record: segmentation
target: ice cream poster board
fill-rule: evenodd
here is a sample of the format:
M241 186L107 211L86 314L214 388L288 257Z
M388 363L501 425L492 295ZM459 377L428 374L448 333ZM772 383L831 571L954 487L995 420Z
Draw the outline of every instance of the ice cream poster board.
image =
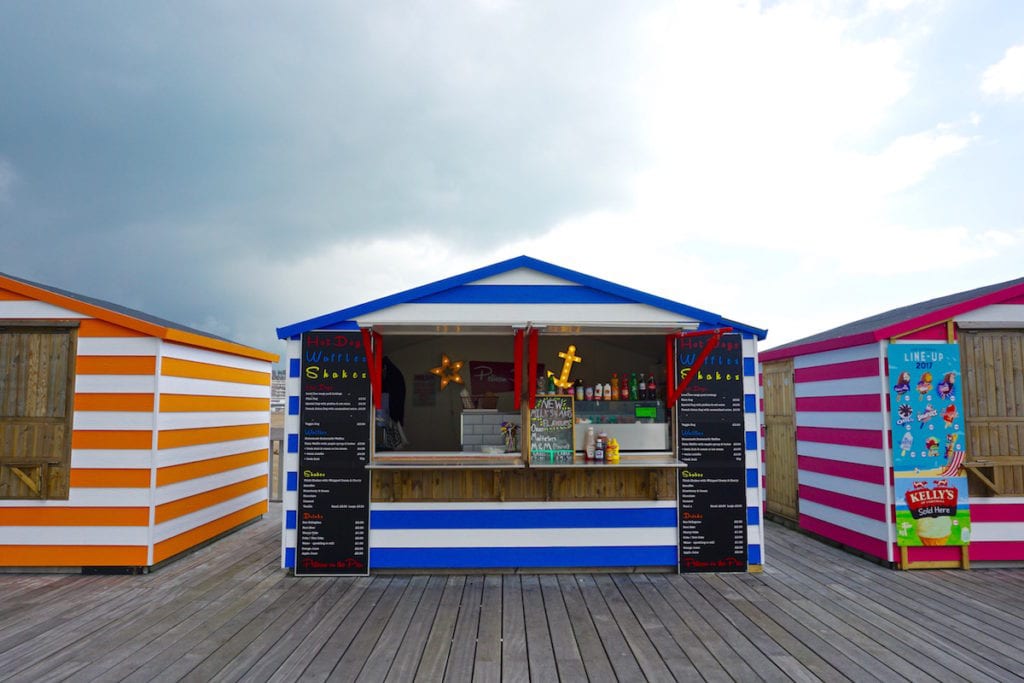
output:
M893 463L895 479L897 542L899 546L963 546L970 541L970 516L966 475L963 466L965 455L965 430L958 387L961 375L959 349L956 344L894 344L889 347L889 385L893 442Z

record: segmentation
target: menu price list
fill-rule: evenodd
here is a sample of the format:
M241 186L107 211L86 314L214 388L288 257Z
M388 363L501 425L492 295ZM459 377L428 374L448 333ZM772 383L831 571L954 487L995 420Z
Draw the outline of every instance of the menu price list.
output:
M714 466L731 466L743 468L745 461L745 436L743 422L724 423L720 422L689 422L681 420L678 424L678 460L689 465Z
M369 523L368 474L365 469L312 469L306 468L300 481L297 527L297 551L296 574L366 574L368 570L368 539Z
M716 468L688 469L679 470L679 566L681 572L741 572L747 570L747 537L745 495L745 484L742 470Z

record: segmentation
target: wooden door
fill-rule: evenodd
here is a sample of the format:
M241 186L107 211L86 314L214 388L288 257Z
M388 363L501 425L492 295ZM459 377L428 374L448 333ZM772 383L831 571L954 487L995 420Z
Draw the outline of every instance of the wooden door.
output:
M76 330L66 325L48 325L44 323L17 325L7 322L0 329L0 499L67 499L68 492L73 406L74 367Z
M798 494L797 471L794 375L792 359L787 359L763 364L763 395L764 399L766 502L768 512L794 521L798 520Z
M1014 330L961 331L959 339L963 377L962 397L967 439L966 454L969 461L978 458L992 459L1024 457L1024 333ZM971 495L1024 495L1024 466L1013 465L980 469L991 487L971 476Z

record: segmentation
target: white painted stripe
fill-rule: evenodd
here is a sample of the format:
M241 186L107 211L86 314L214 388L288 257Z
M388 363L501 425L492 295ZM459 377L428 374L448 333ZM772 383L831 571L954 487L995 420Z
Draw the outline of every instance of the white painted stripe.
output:
M271 386L189 378L164 375L160 375L160 389L162 394L175 394L209 396L247 397L252 398L270 398Z
M269 410L263 411L237 411L215 412L167 412L159 413L158 425L161 430L168 430L213 427L259 424L269 424L270 420Z
M956 322L962 327L969 328L985 328L1004 327L1012 329L1024 327L1024 305L1014 304L994 304L963 313L955 317Z
M880 392L880 382L877 376L853 378L807 382L797 382L794 386L796 398L856 395L868 395L877 396Z
M759 466L761 461L761 450L746 450L745 453L745 463L744 461L745 468L754 468Z
M58 546L75 545L97 546L104 545L131 546L146 546L148 542L148 527L109 526L105 527L71 526L0 526L0 545L29 545L33 546L54 545Z
M809 501L800 501L800 515L805 514L813 518L883 541L891 542L889 525L883 522L874 520Z
M620 323L624 326L637 323L656 322L674 326L692 325L696 320L665 310L642 304L594 304L590 305L572 304L399 304L356 318L360 326L391 323L412 324L489 324L510 326L515 321L529 321L539 325L564 325L567 320L576 325L585 325L601 323Z
M149 469L153 461L153 451L137 449L113 450L89 449L72 449L71 468L91 468L102 469L106 468L123 469Z
M91 317L73 311L36 300L16 301L0 300L0 319L85 319Z
M226 516L252 505L267 500L267 492L264 487L262 490L251 492L225 502L155 525L153 532L153 542L158 543Z
M172 358L253 371L265 373L269 375L271 371L271 365L269 361L264 361L206 349L201 349L168 342L164 342L163 349L163 357Z
M797 440L797 455L879 467L883 467L885 463L885 453L881 450L862 447Z
M579 286L578 283L573 282L527 268L517 268L507 272L498 274L476 281L471 284L484 285L562 285Z
M76 411L74 415L73 429L78 430L151 430L153 426L153 412L88 411L81 412Z
M743 391L745 395L757 395L759 387L757 377L755 376L744 376L743 383Z
M844 348L823 352L801 355L794 357L794 369L800 369L867 359L874 359L879 357L879 347L877 343Z
M183 481L168 485L156 487L154 494L154 505L160 505L170 502L216 489L267 474L268 470L268 463L260 463L217 473L211 475Z
M677 503L673 500L650 501L630 501L538 502L523 501L458 503L454 502L421 502L411 503L389 502L371 502L371 511L462 511L485 510L530 510L537 509L548 510L571 509L634 509L657 508L675 508Z
M93 488L71 487L68 500L0 500L0 508L7 507L28 507L51 508L76 507L145 507L149 505L149 488Z
M971 506L982 505L1017 505L1024 506L1024 497L1014 496L1005 496L1007 497L989 498L977 498L970 501ZM1022 517L1024 519L1024 509L1021 509Z
M989 542L994 541L1013 542L1024 541L1024 525L1020 522L994 522L980 523L972 522L971 527L971 540L976 542L981 541Z
M565 547L677 545L677 535L675 527L658 527L602 528L559 528L495 529L370 529L369 544L374 548L429 548L442 547L461 548L484 547L498 548L519 547Z
M796 426L801 427L843 428L878 431L884 430L885 426L884 421L880 412L821 412L799 411L796 416Z
M148 337L79 337L77 355L82 356L156 356L159 343L159 339Z
M755 545L762 544L762 528L758 525L748 526L747 541L748 545Z
M75 393L131 393L154 394L156 389L156 378L151 375L84 375L78 374L75 378Z
M814 472L798 471L798 484L838 493L869 501L883 504L887 504L887 494L886 487L880 484L873 484L856 480L852 480Z
M258 450L269 451L269 437L252 437L252 438L243 439L158 450L155 461L156 467L161 468Z

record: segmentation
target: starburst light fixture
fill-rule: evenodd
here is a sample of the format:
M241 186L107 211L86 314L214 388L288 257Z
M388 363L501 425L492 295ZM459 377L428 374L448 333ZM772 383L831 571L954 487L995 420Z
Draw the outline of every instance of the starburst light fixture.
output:
M447 385L451 382L459 384L464 384L463 380L459 373L465 361L459 361L451 362L449 358L446 354L442 354L441 365L430 369L431 373L437 375L439 378L441 390L445 389Z

